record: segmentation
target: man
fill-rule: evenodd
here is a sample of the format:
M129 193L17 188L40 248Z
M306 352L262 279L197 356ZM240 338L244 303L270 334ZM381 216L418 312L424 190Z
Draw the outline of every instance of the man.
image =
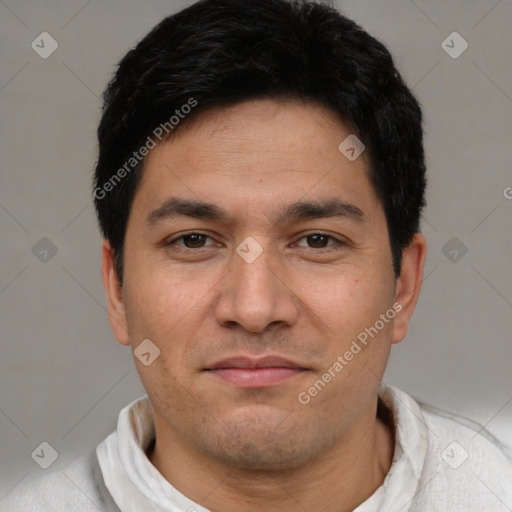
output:
M391 346L404 338L420 292L427 246L418 225L424 204L425 174L420 107L400 77L387 50L358 26L325 5L280 0L203 0L162 22L125 56L106 92L95 177L94 199L103 236L103 276L112 328L118 341L132 348L135 363L147 395L121 410L117 429L93 451L60 472L51 473L31 488L6 497L1 510L199 511L275 512L284 510L320 512L512 510L512 461L510 452L479 425L418 403L400 389L381 383Z

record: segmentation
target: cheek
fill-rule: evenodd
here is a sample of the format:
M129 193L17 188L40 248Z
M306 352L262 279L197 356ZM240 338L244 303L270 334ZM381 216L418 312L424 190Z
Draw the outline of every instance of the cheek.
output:
M148 263L132 268L125 283L125 302L128 321L129 333L135 343L135 338L148 338L153 340L158 346L163 345L167 351L169 339L186 341L188 330L193 336L193 327L198 325L196 318L204 308L208 297L205 293L209 289L206 283L198 278L180 278L179 272L168 269L163 269L161 265L150 266Z
M312 286L310 277L303 284L303 297L304 301L324 323L324 328L330 331L333 336L347 336L356 335L363 329L377 320L380 314L385 312L391 303L392 295L389 284L382 277L366 269L351 266L342 269Z

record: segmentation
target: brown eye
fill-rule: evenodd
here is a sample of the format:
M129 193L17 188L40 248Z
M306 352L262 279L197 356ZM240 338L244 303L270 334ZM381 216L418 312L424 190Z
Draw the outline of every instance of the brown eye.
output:
M206 236L200 234L195 233L193 234L185 235L182 237L184 245L189 248L194 248L203 247L203 245L205 241Z
M306 238L310 246L316 248L322 248L326 246L327 246L329 238L331 238L327 236L322 234L311 234L313 235L308 235Z
M300 243L296 244L301 247L305 247L315 249L322 249L334 246L345 245L341 241L336 239L332 236L324 233L312 233L301 238L300 241L305 240L307 245L305 245ZM329 244L330 239L334 242Z
M174 245L182 249L198 249L205 248L212 244L207 245L206 242L209 238L211 241L211 237L201 233L193 232L186 234L182 235L171 240L164 245L168 246L172 246Z

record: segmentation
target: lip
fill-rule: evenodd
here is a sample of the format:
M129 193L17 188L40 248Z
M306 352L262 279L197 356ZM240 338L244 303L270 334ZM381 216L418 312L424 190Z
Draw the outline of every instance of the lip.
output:
M239 369L251 369L274 368L285 368L306 369L288 359L274 355L268 355L270 356L258 357L240 356L224 359L215 363L206 369L209 370L238 368Z
M278 356L267 356L258 358L254 358L243 356L225 359L215 363L211 367L204 369L214 376L239 387L267 387L282 382L300 374L308 370L288 359Z

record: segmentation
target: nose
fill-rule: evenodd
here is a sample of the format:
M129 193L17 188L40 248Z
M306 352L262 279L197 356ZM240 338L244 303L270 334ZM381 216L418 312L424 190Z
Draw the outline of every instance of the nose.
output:
M217 287L218 295L214 309L214 313L217 323L225 327L236 325L243 327L247 331L256 333L263 331L272 324L293 325L298 319L300 303L296 294L293 290L290 273L286 271L285 265L280 261L279 256L274 254L271 249L260 244L262 251L253 261L244 258L234 251L231 269Z

